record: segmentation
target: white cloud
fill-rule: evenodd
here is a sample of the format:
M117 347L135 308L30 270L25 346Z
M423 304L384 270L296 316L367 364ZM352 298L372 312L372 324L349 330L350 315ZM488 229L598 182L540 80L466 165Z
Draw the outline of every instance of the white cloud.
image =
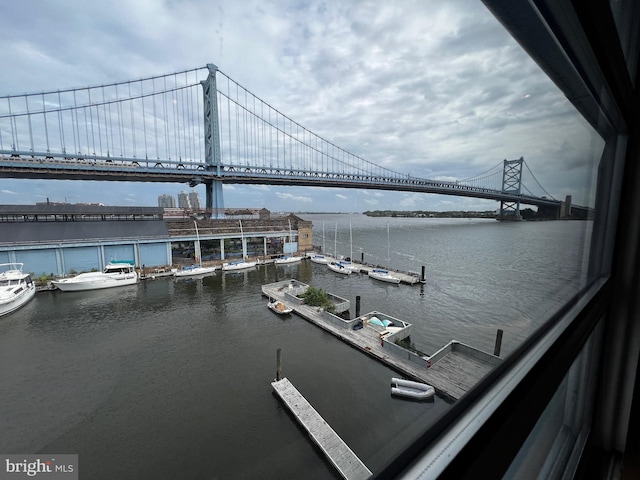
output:
M309 197L303 196L298 196L288 193L280 192L276 192L276 196L281 199L284 200L296 202L310 203L313 202L313 199Z
M281 112L340 147L371 162L412 176L453 181L474 176L504 160L523 156L542 185L557 198L573 193L575 203L590 201L592 182L590 149L600 145L569 104L478 0L419 0L383 3L276 0L269 2L254 0L221 3L202 0L171 2L116 0L112 3L71 0L44 2L5 2L0 17L0 64L12 67L0 70L0 95L96 85L185 70L214 63L220 70ZM291 200L343 210L346 198L386 199L392 192L358 191L357 197L325 189L292 189L288 197L266 194L275 187L224 185L230 201L281 210ZM101 201L112 205L123 202L131 185L116 184L104 189L80 188L76 181L70 189L61 184L21 189L24 204L35 201L37 195L67 197L78 192L77 201ZM184 185L135 184L136 202L155 206L158 192L178 192ZM0 201L9 201L14 180L0 179ZM435 200L419 196L403 198L407 206L436 205ZM0 121L3 144L11 137L10 127ZM48 26L64 24L65 29L52 29ZM0 114L7 107L0 100Z

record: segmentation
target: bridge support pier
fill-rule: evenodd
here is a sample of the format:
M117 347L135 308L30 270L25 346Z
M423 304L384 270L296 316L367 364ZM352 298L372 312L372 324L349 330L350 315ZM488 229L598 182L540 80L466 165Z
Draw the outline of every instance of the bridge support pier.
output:
M210 214L212 219L218 219L225 218L225 210L223 192L223 186L222 181L216 180L205 183L206 195L206 212Z

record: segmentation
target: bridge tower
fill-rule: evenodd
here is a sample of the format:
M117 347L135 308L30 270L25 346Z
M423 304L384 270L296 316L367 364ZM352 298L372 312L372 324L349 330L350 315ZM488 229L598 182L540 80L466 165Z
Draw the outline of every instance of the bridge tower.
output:
M510 194L520 195L521 188L523 157L516 160L504 160L502 187L502 192ZM500 210L498 220L521 220L520 207L519 198L516 202L502 200L500 204Z
M200 82L203 88L204 116L204 136L205 158L206 167L208 171L215 171L218 176L221 174L221 158L220 135L217 96L216 73L218 69L216 65L212 64L206 64L209 71L207 79ZM206 211L211 213L211 218L225 218L225 213L223 193L223 185L221 180L205 181L206 193Z

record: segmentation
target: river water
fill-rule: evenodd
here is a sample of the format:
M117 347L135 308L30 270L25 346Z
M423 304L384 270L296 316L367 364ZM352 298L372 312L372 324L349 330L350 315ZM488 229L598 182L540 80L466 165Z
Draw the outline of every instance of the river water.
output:
M376 309L414 324L413 343L429 355L454 338L492 353L497 328L504 329L502 356L507 355L584 283L586 254L591 223L573 221L502 223L491 220L373 218L355 215L302 215L314 223L314 243L339 254L372 263L418 272L425 265L427 284L414 286L385 284L361 275L341 276L308 261L285 267L268 266L242 273L216 273L212 276L192 280L157 279L111 290L69 293L43 292L21 310L0 319L0 453L79 453L80 479L127 479L340 478L273 394L270 384L276 373L276 348L283 348L283 372L374 473L417 434L450 407L446 402L420 403L390 397L389 381L395 372L298 317L282 318L267 310L260 286L289 276L352 300L359 294L362 314Z

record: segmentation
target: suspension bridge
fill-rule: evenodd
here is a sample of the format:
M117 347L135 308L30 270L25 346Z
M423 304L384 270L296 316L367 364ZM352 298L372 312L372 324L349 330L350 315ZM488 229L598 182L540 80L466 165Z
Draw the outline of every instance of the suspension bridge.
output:
M240 85L210 63L205 67L164 75L97 86L0 97L0 178L64 179L186 183L193 187L204 183L206 190L206 209L214 219L224 217L223 184L258 184L373 189L441 194L491 199L500 202L500 219L519 218L521 204L536 206L548 213L558 212L562 203L544 190L523 158L500 161L492 168L473 177L457 181L444 181L417 177L377 165L343 149L302 126Z

